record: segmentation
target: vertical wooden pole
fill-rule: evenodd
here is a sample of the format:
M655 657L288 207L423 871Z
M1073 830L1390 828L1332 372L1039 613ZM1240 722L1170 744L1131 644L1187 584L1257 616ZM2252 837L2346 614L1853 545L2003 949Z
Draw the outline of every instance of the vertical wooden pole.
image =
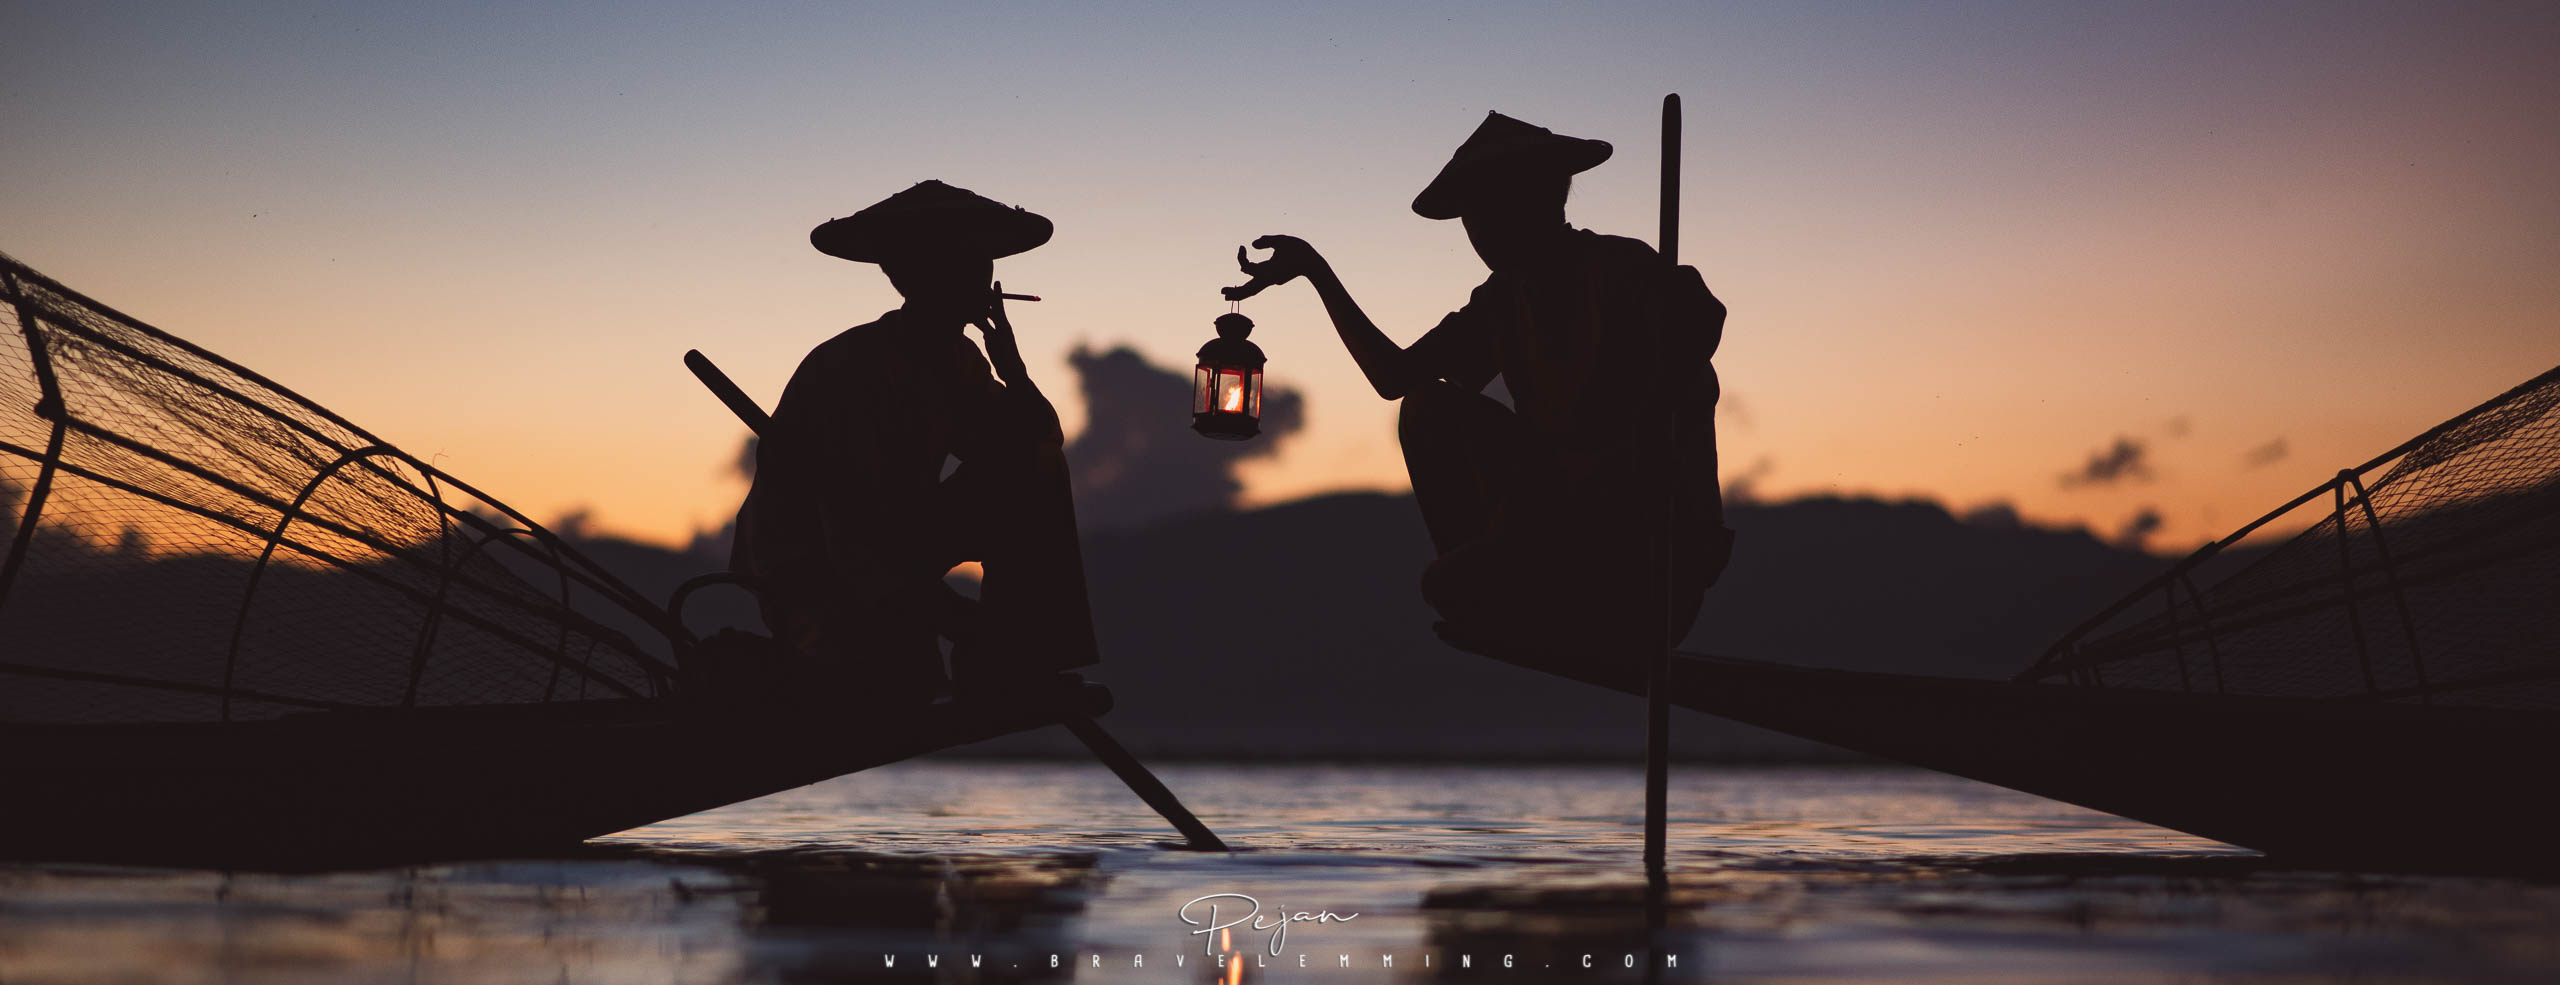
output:
M1657 550L1661 565L1655 581L1661 604L1654 609L1658 645L1647 655L1647 728L1645 862L1650 872L1662 873L1667 857L1667 791L1669 746L1668 663L1670 650L1676 644L1668 618L1672 603L1672 550L1676 512L1666 484L1665 513ZM1660 231L1659 252L1672 263L1677 264L1681 122L1679 96L1675 93L1663 97L1661 123ZM1665 444L1666 454L1677 443Z
M1660 192L1660 217L1659 252L1672 263L1678 263L1679 172L1681 160L1681 108L1678 94L1672 93L1663 98L1661 125L1662 134Z

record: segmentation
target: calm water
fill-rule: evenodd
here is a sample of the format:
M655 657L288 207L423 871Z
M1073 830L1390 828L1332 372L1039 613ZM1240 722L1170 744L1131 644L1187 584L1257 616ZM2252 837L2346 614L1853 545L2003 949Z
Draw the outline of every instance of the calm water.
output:
M1790 981L1795 982L2560 981L2560 887L2504 880L2365 876L2275 869L2225 846L1961 780L1896 769L1684 769L1674 773L1672 880L1656 918L1637 872L1639 777L1635 769L1408 767L1165 767L1163 777L1241 851L1216 855L1169 850L1170 833L1098 766L926 763L887 768L622 834L576 857L305 876L47 865L0 865L0 982L361 982L1310 981ZM1227 969L1180 918L1185 903L1219 892L1254 896L1263 913L1351 916L1293 924L1274 957L1268 933L1229 931ZM1248 904L1228 897L1215 923L1234 921Z

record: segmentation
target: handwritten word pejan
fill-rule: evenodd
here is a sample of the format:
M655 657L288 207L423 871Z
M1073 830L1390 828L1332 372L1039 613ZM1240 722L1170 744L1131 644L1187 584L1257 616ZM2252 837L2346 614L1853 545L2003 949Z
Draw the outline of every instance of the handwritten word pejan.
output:
M1220 893L1202 896L1183 904L1177 914L1183 923L1200 928L1189 932L1194 935L1210 935L1222 930L1250 923L1250 930L1269 933L1267 952L1274 956L1281 955L1289 926L1295 923L1347 922L1358 917L1359 913L1337 914L1327 910L1293 912L1278 908L1267 918L1261 915L1261 903L1252 896L1236 893ZM1240 901L1245 912L1231 920L1221 922L1221 901ZM1204 954L1217 954L1216 938L1210 937L1204 940ZM1208 912L1205 920L1195 917L1194 909L1206 902Z

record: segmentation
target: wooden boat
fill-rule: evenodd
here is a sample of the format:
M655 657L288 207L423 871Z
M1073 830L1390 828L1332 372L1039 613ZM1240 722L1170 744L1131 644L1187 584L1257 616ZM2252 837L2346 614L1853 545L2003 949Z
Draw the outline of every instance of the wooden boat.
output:
M1674 653L1665 680L1672 704L2193 833L2308 865L2560 873L2560 840L2551 839L2541 766L2560 754L2560 369L2553 369L2336 477L2180 562L2073 630L2011 681L1971 680L1795 667ZM1450 635L1452 645L1502 661L1641 696L1647 690L1642 658L1538 653ZM2265 549L2232 550L2248 536L2325 497L2329 509L2296 535Z
M10 809L0 812L0 848L9 857L276 869L344 868L460 858L558 853L590 838L744 800L966 743L1101 714L1110 700L1101 686L1064 680L1054 688L993 700L867 712L839 707L825 713L746 715L690 714L672 703L643 699L444 709L420 713L322 712L253 722L219 723L0 726L0 739L19 755L3 770Z
M2560 869L2560 844L2549 837L2548 794L2531 765L2560 750L2560 720L2535 712L2215 695L1816 669L1683 653L1671 661L1669 679L1673 704L1885 758L2011 788L2262 851L2291 863L2351 867L2551 872ZM1461 648L1517 665L1640 696L1645 677L1634 661L1568 660L1460 641Z
M1109 707L1107 692L1072 678L1028 683L1001 696L867 710L855 694L794 701L771 669L742 674L739 645L707 646L662 607L520 512L256 373L118 312L1 255L0 262L0 560L0 846L0 856L304 868L558 850L587 838L982 739L1054 724L1067 727L1199 847L1224 847L1091 719Z

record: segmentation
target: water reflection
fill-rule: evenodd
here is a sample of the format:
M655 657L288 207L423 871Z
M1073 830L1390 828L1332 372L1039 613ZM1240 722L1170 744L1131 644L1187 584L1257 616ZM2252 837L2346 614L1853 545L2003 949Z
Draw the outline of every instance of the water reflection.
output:
M1751 857L1675 869L1658 885L1581 867L1490 871L1432 889L1420 904L1431 968L1405 972L1403 980L1481 980L1481 968L1505 969L1505 981L1644 981L1775 978L1853 981L2180 981L2196 979L2306 981L2548 981L2560 954L2560 886L2509 879L2366 874L2287 868L2253 856L2066 853L1884 859Z
M2365 875L2286 869L2206 841L1948 778L1891 770L1685 770L1673 789L1673 858L1656 913L1637 865L1638 771L1547 768L1169 766L1167 775L1242 852L1166 852L1162 824L1096 766L912 763L624 833L574 857L333 874L283 875L0 863L0 983L314 982L779 983L890 981L1177 983L1468 981L1513 983L1756 980L1868 982L2560 981L2560 886L2503 879ZM1354 921L1294 925L1279 956L1264 933L1236 933L1223 951L1251 960L1221 968L1177 912L1208 893L1247 893L1272 910L1358 913Z
M319 875L281 875L57 866L0 868L0 982L189 981L359 982L418 980L523 980L531 972L547 977L642 983L723 979L736 973L741 957L730 943L746 909L716 871L680 866L631 866L610 862L557 860Z
M812 850L723 854L605 850L588 857L314 875L197 872L81 866L0 867L0 981L306 981L853 982L949 979L959 970L976 982L1062 981L1073 976L1073 924L1101 878L1092 853L919 856Z
M1456 885L1433 890L1421 902L1432 961L1425 972L1406 975L1407 980L1482 980L1489 971L1505 971L1505 980L1517 980L1520 970L1534 971L1538 978L1589 982L1691 980L1701 977L1707 958L1702 934L1704 895L1686 880L1642 880L1587 876L1562 881L1546 877L1533 884Z
M743 855L725 862L753 901L741 918L743 954L761 978L785 982L854 982L953 979L995 983L1067 980L1074 975L1072 925L1103 880L1094 854L938 856L884 855L834 851L787 851Z

